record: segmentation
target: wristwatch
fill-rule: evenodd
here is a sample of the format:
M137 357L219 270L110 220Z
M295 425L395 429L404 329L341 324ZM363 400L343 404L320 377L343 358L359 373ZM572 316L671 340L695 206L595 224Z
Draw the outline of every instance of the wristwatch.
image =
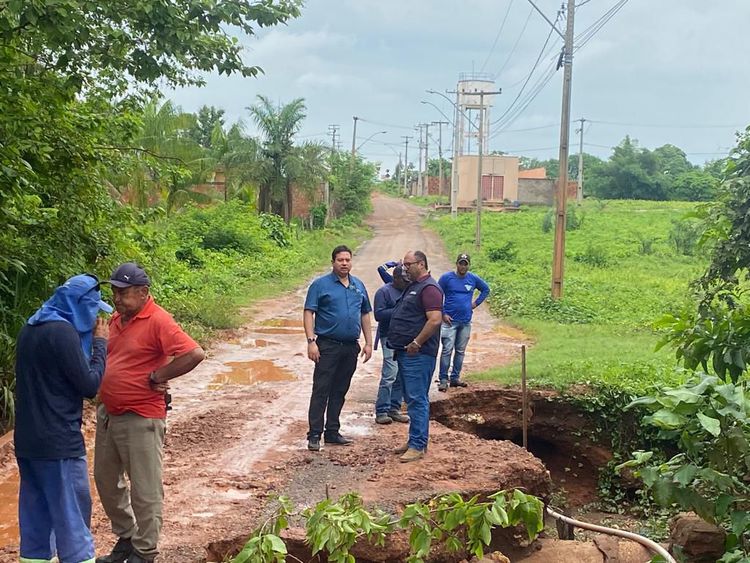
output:
M307 337L307 342L309 343L307 344L316 342L316 338L314 337Z

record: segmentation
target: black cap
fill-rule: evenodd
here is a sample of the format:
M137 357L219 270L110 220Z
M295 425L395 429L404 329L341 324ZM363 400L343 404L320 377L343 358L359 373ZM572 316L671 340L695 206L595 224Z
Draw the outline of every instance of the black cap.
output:
M457 263L464 261L468 264L470 264L470 259L469 255L465 253L462 253L458 255L456 262Z
M136 264L131 262L127 262L120 265L112 274L110 280L111 285L120 288L124 288L132 286L150 286L150 281L144 270Z

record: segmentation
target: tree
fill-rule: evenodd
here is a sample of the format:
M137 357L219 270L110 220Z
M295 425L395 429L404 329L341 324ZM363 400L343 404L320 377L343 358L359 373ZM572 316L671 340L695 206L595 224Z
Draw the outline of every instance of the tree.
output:
M671 178L675 178L696 168L693 164L689 162L686 155L682 149L671 144L664 145L653 150L653 154L656 158L661 172Z
M205 148L211 147L212 136L216 127L224 127L224 121L223 116L225 112L223 109L218 109L213 106L202 105L199 109L194 121L189 130L188 134L196 143Z
M263 137L263 154L268 161L264 168L260 188L258 207L260 211L267 212L271 211L284 217L285 221L289 222L292 214L292 178L288 168L294 150L293 137L300 128L306 114L304 99L298 98L283 106L274 106L268 98L259 95L257 104L248 108Z
M662 200L666 199L668 182L661 171L659 158L652 152L638 146L637 141L632 141L628 135L614 150L613 154L609 161L597 169L597 174L588 182L596 196L608 199L631 199Z
M202 84L201 72L238 73L244 76L255 76L261 69L243 62L240 43L227 33L227 29L236 29L247 35L254 35L256 27L274 26L299 16L300 0L278 0L205 2L201 0L183 0L179 2L161 2L154 0L137 0L129 2L97 2L89 0L28 0L23 2L4 2L0 14L0 45L28 56L39 67L67 78L68 85L85 90L104 87L122 92L140 84L154 85L159 82L171 85Z
M709 173L696 169L682 173L673 179L668 189L669 199L673 200L696 201L712 201L716 196L720 182Z

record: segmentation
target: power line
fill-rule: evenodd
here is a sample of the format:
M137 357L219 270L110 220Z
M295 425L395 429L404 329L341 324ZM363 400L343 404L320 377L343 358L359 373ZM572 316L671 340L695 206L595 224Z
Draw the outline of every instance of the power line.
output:
M495 80L500 76L507 66L513 55L527 27L533 13L533 8L531 8L524 24L505 62L499 71L495 75Z
M533 65L531 70L527 76L523 85L515 98L503 114L491 124L494 125L501 121L514 107L514 106L523 93L527 85L538 66L540 61L544 54L553 32L551 28L536 60ZM560 17L562 11L558 11L555 23L556 24Z
M400 125L391 124L370 120L362 118L357 119L365 123L373 124L381 126L396 128L403 129L412 130L412 127Z
M582 47L605 25L609 22L620 9L626 4L628 0L618 0L618 2L614 5L595 22L588 28L578 35L575 41L578 45L574 48L574 52Z
M481 74L484 70L487 63L491 57L494 52L495 48L503 30L512 6L514 0L510 0L509 4L502 22L500 27L495 37L494 41L486 58L480 70Z

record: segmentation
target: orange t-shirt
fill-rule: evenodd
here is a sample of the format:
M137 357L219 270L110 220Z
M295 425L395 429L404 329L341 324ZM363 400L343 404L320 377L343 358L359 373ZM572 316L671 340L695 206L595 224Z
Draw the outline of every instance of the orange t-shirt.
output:
M170 362L170 357L178 356L193 350L199 346L191 337L187 335L168 313L154 302L150 295L142 310L123 327L120 321L120 313L115 313L110 320L109 327L108 353L105 371L99 391L99 396L109 414L118 415L131 412L147 418L165 418L167 413L163 394L152 390L149 383L150 373Z

